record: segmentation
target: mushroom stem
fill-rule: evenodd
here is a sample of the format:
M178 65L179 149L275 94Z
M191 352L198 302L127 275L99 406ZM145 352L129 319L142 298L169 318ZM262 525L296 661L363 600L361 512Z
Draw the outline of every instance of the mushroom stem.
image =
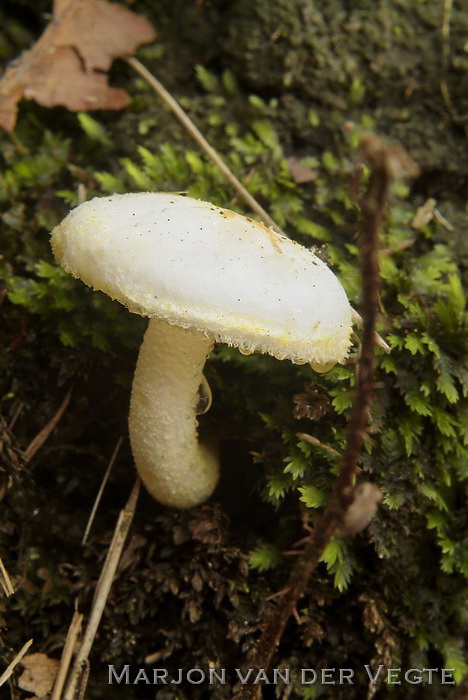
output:
M129 426L131 444L137 469L148 491L162 504L174 507L189 508L205 501L214 490L218 477L218 462L216 454L208 446L198 443L196 409L198 403L200 385L204 382L203 369L207 357L213 346L213 341L203 333L182 328L154 318L150 321L141 347L134 378L130 405Z

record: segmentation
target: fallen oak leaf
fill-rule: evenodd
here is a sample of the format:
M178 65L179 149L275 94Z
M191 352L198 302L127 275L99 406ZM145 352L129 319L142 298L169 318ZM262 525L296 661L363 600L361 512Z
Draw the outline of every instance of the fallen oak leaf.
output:
M31 50L26 52L14 63L8 67L0 83L0 125L8 131L13 131L17 117L18 103L22 98L31 99L46 107L63 106L72 111L86 111L100 109L121 109L128 104L129 98L125 90L109 87L106 73L115 58L132 56L139 45L153 41L155 37L155 31L149 20L136 14L119 4L101 0L56 0L52 20Z
M120 4L108 2L107 0L72 0L59 14L57 23L52 22L49 26L54 28L53 42L55 46L75 46L85 65L85 71L96 70L107 71L110 67L114 58L132 55L139 44L152 42L155 37L155 31L149 20L136 14Z
M28 81L34 87L25 87L22 96L28 99L32 99L42 106L49 107L59 105L64 106L71 111L85 111L95 109L122 109L128 105L129 99L125 90L108 86L106 73L93 71L86 73L82 71L82 64L79 57L73 48L66 47L58 47L51 50L49 54L43 56L40 62L31 65L28 75Z

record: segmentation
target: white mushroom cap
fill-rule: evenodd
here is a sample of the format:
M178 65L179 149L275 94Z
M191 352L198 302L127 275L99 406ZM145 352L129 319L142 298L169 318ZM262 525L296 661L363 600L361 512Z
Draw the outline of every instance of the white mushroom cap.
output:
M281 359L289 358L294 362L312 362L326 365L345 359L349 347L351 330L351 309L342 286L327 266L307 249L249 218L204 202L177 195L157 193L136 193L92 199L73 210L52 233L52 245L55 255L65 269L95 289L100 290L124 304L134 313L162 319L189 329L203 332L216 340L250 352L267 353Z

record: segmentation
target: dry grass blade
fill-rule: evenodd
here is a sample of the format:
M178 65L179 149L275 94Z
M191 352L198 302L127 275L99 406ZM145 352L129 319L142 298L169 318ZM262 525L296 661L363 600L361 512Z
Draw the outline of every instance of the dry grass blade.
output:
M69 403L72 393L73 388L70 388L63 400L61 405L55 414L42 430L38 433L24 452L24 457L27 463L29 462L42 446L51 434L61 419Z
M9 424L8 425L8 431L12 431L24 407L24 403L20 403L17 408Z
M250 208L262 218L264 222L283 235L287 235L282 230L235 176L192 121L172 96L149 70L134 57L130 57L126 60L132 68L145 80L172 111L204 152L216 165L239 195L250 207Z
M451 232L455 231L455 227L443 216L437 208L435 209L434 210L434 216L436 219L447 231Z
M13 660L8 666L4 672L0 677L0 687L4 685L7 680L9 679L18 663L19 663L33 643L33 639L31 639L27 642L26 642L18 654L14 658Z
M68 631L57 674L50 700L60 700L73 653L76 645L76 641L81 629L83 615L75 611Z
M442 36L442 65L444 76L441 81L440 84L441 93L448 111L454 121L458 120L457 114L452 102L449 90L445 76L448 70L450 54L450 20L453 4L453 0L444 0L441 32Z
M8 597L14 594L15 591L8 573L5 567L1 558L0 559L0 583L6 596Z
M381 336L375 331L375 340L376 344L384 350L384 352L388 354L391 353L391 348ZM353 319L361 330L363 326L363 320L360 314L356 310L352 309L352 315Z
M90 531L103 493L116 459L124 438L121 436L118 440L101 483L100 487L93 506L82 540L82 546L86 543Z
M303 440L326 451L335 456L340 457L340 453L333 448L323 443L313 436L308 434L299 432L295 435L302 440Z
M137 478L127 503L120 513L114 532L113 538L106 557L97 586L88 623L84 633L82 642L75 660L64 696L64 700L74 700L76 690L82 675L82 671L86 670L87 662L102 616L125 542L134 514L141 485L141 480Z

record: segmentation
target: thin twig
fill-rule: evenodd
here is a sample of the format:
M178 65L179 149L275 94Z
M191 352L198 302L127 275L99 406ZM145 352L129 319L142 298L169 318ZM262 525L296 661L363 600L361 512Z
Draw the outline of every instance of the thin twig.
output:
M450 55L450 18L453 4L453 0L444 0L442 24L441 32L442 38L442 69L444 77L441 81L440 86L441 92L448 111L454 120L457 120L456 112L453 106L445 76L448 70L449 59Z
M82 642L74 663L63 699L68 700L74 700L76 690L83 672L86 671L89 656L102 616L115 575L129 529L132 522L141 485L141 480L137 478L127 503L120 513L114 532L113 538L106 557L96 589L89 618Z
M9 424L8 425L8 429L11 433L24 407L24 403L20 402Z
M0 583L6 596L8 597L14 594L14 588L9 575L5 567L1 558L0 559Z
M60 700L72 657L76 644L77 638L81 630L83 615L75 610L67 635L64 647L62 653L58 670L50 700Z
M127 57L127 62L152 88L157 94L173 112L189 133L208 157L213 161L239 195L250 207L257 214L270 226L276 231L285 236L284 232L246 189L224 162L174 98L164 87L156 77L139 61L133 57Z
M6 681L10 678L16 666L21 660L28 650L33 643L33 639L31 639L27 642L26 642L18 654L14 658L0 677L0 687L4 685Z
M72 393L73 388L70 388L64 398L59 408L52 418L36 436L24 452L24 458L26 462L29 462L42 446L51 434L61 419L69 403Z
M451 15L453 7L453 0L444 0L441 32L442 40L442 54L441 58L442 68L442 78L440 82L440 88L442 96L446 106L447 110L455 123L462 124L467 121L467 115L461 115L457 113L450 95L449 87L446 78L449 70L450 52L450 31Z
M374 330L375 336L375 341L377 345L383 349L385 353L390 354L391 352L391 348L381 336ZM356 310L352 308L351 311L353 320L355 321L357 326L362 330L363 324L363 320L360 314Z
M313 436L306 433L299 432L295 435L302 440L307 442L324 450L334 455L339 457L340 453L330 446L323 443Z
M437 208L435 208L434 211L434 216L439 223L448 231L451 232L455 231L455 227L443 216Z
M340 460L340 470L329 503L291 572L288 583L263 628L253 660L249 660L249 667L268 669L287 624L306 588L312 574L329 542L339 534L355 501L355 491L354 484L360 451L365 434L373 391L375 327L378 304L379 275L378 264L378 236L382 223L391 183L398 171L404 169L406 155L398 148L385 146L377 137L368 136L361 139L364 156L370 166L368 189L360 201L362 216L362 229L359 243L361 251L363 329L361 353L359 359L355 398L348 428L346 446ZM236 696L237 700L252 700L259 697L260 685L244 685ZM374 493L374 504L380 497Z
M93 507L88 520L82 540L82 546L86 543L90 531L103 493L111 472L116 460L119 451L123 441L123 436L120 436L115 447L97 494Z

